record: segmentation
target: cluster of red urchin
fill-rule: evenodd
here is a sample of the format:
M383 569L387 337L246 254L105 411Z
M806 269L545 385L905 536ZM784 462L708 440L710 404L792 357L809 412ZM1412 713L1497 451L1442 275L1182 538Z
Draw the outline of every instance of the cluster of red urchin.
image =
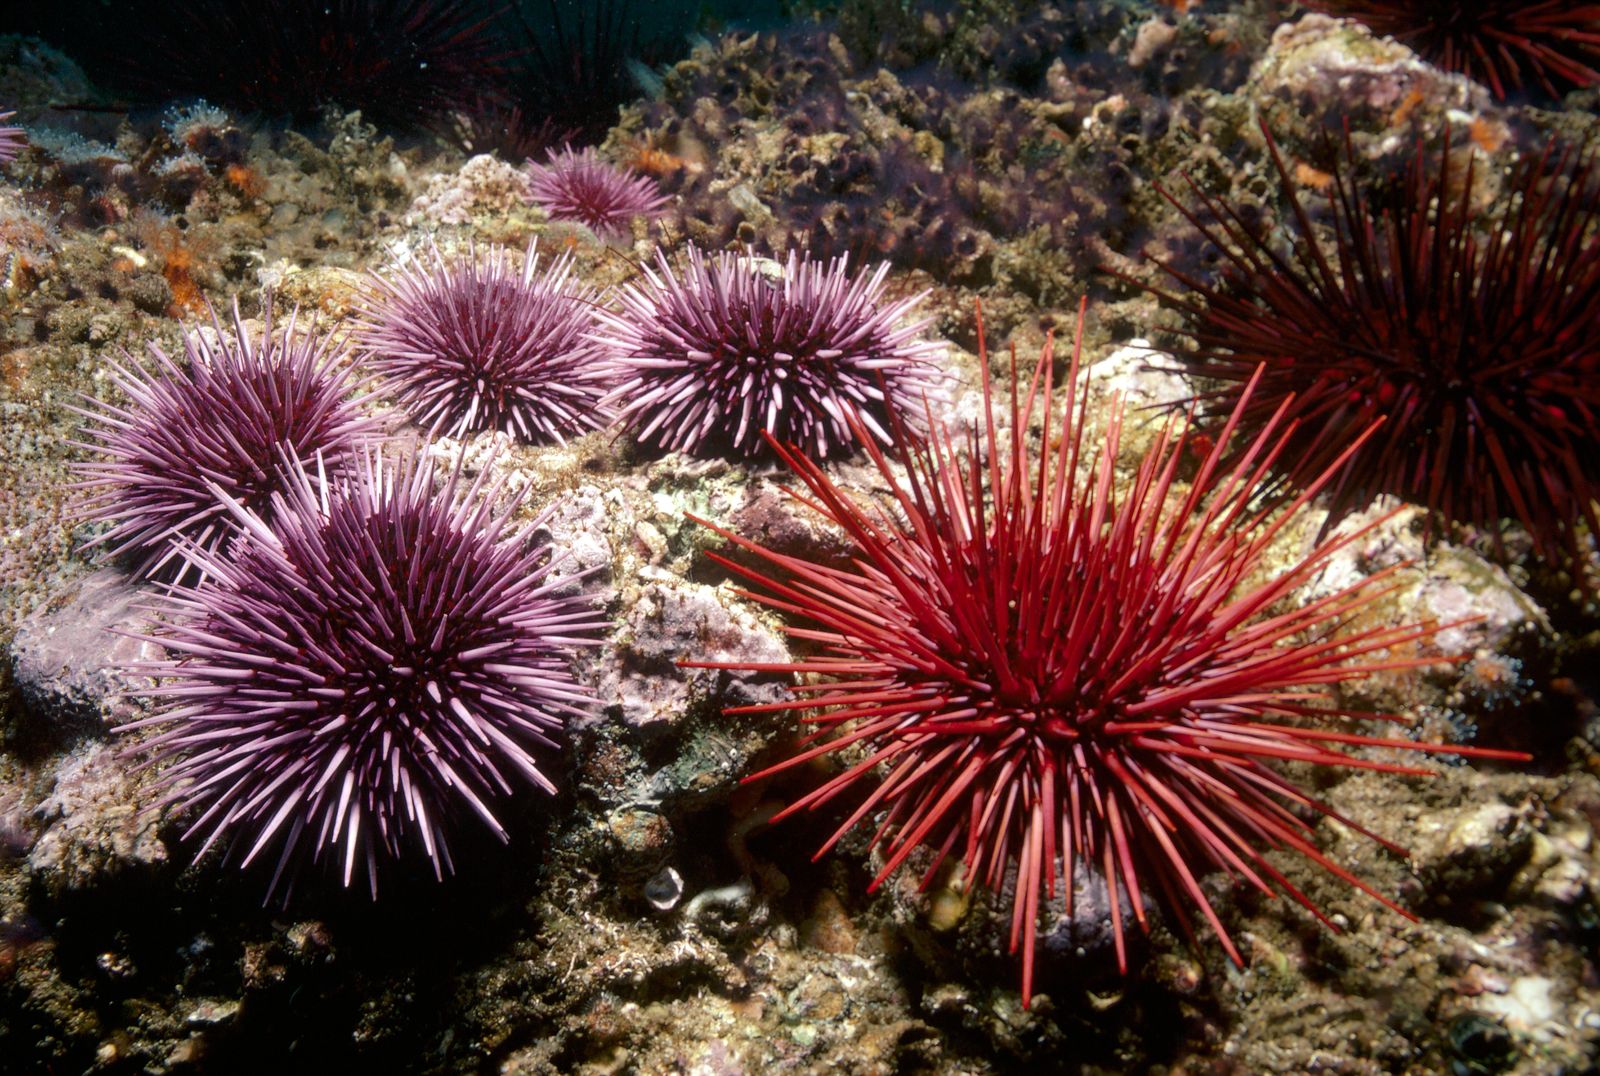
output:
M839 755L844 769L778 815L822 807L870 785L822 851L868 820L884 860L876 888L922 847L931 853L925 886L948 856L960 857L968 878L995 891L1012 882L1011 949L1021 950L1023 1003L1032 994L1038 918L1061 886L1068 917L1075 871L1096 871L1106 880L1119 964L1128 920L1147 926L1146 890L1192 935L1188 904L1196 907L1236 963L1241 957L1199 882L1203 872L1221 870L1270 895L1281 889L1326 924L1328 919L1265 855L1269 848L1289 848L1397 911L1407 913L1324 855L1299 810L1321 813L1395 849L1271 767L1278 761L1419 775L1428 771L1348 749L1362 747L1510 758L1507 753L1385 737L1361 731L1370 714L1325 703L1328 688L1378 672L1432 665L1450 658L1406 655L1438 630L1431 624L1376 625L1342 635L1336 630L1389 594L1388 570L1303 604L1293 600L1336 553L1371 528L1321 542L1283 570L1269 571L1266 556L1283 529L1367 438L1363 434L1293 501L1265 493L1269 468L1290 446L1293 425L1285 406L1236 448L1231 443L1256 387L1250 384L1185 490L1176 476L1199 444L1185 424L1169 420L1125 487L1114 479L1123 419L1115 404L1100 443L1087 440L1088 395L1068 404L1053 425L1050 377L1037 375L1020 402L1013 386L1008 430L997 422L980 342L986 411L963 444L935 422L925 445L902 438L888 454L851 418L891 497L864 506L794 444L771 443L807 488L795 497L845 534L852 548L850 567L826 567L775 551L706 523L764 566L710 555L758 589L738 592L801 620L787 632L819 653L789 663L685 662L687 666L804 674L792 701L738 708L737 713L815 712L808 748L751 779ZM1040 457L1032 461L1027 426L1045 400ZM1077 388L1078 346L1064 384L1069 401ZM1037 368L1049 372L1054 357L1048 344Z

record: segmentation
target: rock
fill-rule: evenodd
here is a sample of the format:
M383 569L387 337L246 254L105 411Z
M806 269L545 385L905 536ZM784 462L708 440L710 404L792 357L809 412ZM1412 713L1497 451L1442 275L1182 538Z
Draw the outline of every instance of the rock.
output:
M641 582L600 655L598 692L624 724L637 728L681 719L698 699L715 698L719 705L734 706L774 701L783 693L770 674L678 668L677 661L788 662L788 651L776 634L748 608L723 604L716 588L687 582L649 565L639 571Z
M88 742L67 756L56 770L54 787L34 811L44 827L27 859L28 869L52 892L61 893L91 888L99 878L122 871L166 862L167 849L157 834L159 812L141 809L146 797L140 797L134 768L113 746Z
M102 737L109 728L133 717L136 709L123 698L130 681L118 670L132 663L161 658L160 647L116 633L145 629L146 619L137 606L144 594L121 572L105 568L86 577L73 601L56 610L38 610L20 623L12 646L13 675L25 705L29 732L44 732L51 741L70 743L86 737Z

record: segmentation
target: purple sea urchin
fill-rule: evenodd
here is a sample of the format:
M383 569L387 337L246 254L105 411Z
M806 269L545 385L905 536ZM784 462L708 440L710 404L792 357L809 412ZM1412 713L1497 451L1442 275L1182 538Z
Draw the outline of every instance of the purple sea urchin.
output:
M74 465L80 488L92 494L80 510L82 518L112 525L87 545L134 557L139 575L166 573L179 559L177 539L199 549L218 550L236 533L236 522L216 490L270 519L274 494L285 480L275 462L286 452L305 459L320 456L332 468L340 465L380 432L380 421L362 414L350 380L338 366L341 355L329 336L301 330L295 314L281 332L274 332L270 311L259 334L244 326L236 304L229 329L213 318L214 338L195 330L184 336L185 366L180 366L154 343L147 347L156 369L147 373L128 355L110 364L109 378L129 399L125 405L90 399L78 413L89 421L82 432L90 441L74 443L104 457Z
M269 898L303 861L337 857L344 886L362 870L375 897L380 861L422 855L438 878L452 869L448 838L458 815L475 815L502 840L507 837L492 804L514 792L513 780L554 791L539 756L556 748L566 716L585 712L593 700L568 671L569 648L589 644L605 623L572 588L572 578L551 579L549 550L528 544L535 522L512 531L508 524L521 499L495 511L500 486L481 476L466 485L458 468L436 491L432 465L410 458L399 464L368 454L336 476L286 463L284 487L273 495L271 521L215 490L244 534L228 556L194 545L184 551L206 574L200 585L163 595L159 604L173 622L151 639L173 656L137 669L162 681L152 694L171 708L122 728L161 725L161 732L137 748L153 761L171 762L162 777L166 801L197 813L185 832L204 839L198 854L223 841L248 865L271 845L278 849Z
M569 251L540 272L536 247L530 244L520 273L511 267L503 247L448 260L434 248L430 264L413 264L388 277L373 276L359 312L358 345L388 388L419 423L453 436L494 428L531 443L563 442L565 437L603 426L610 416L598 405L610 382L600 345L588 338L594 327L593 293L571 279L572 256Z
M604 161L589 147L576 152L569 146L550 153L546 163L529 162L527 168L531 200L554 219L581 222L603 239L624 236L630 221L638 216L651 217L658 216L671 199L659 192L653 177L630 172Z
M644 282L621 289L621 313L600 312L601 337L618 369L618 383L608 399L620 405L619 416L646 445L700 455L725 453L749 457L768 452L762 431L819 459L851 452L856 438L845 412L855 409L863 427L887 444L895 413L914 431L923 412L923 397L937 386L934 360L942 345L918 337L929 321L905 321L922 296L885 303L882 295L887 264L868 274L850 274L844 257L820 264L791 253L785 265L725 252L708 262L702 250L691 246L682 276L675 275L664 254L657 252L657 268L644 267Z
M1474 171L1452 169L1448 152L1436 166L1419 145L1391 207L1375 206L1349 178L1348 146L1330 189L1331 245L1319 240L1286 164L1267 135L1284 200L1293 212L1287 256L1259 229L1247 227L1232 209L1197 191L1198 209L1174 203L1225 257L1218 282L1208 283L1168 262L1162 267L1189 289L1185 294L1157 293L1187 316L1180 358L1194 374L1221 384L1201 398L1218 416L1238 413L1246 429L1259 429L1285 406L1298 426L1282 466L1297 482L1311 481L1380 415L1386 424L1343 464L1327 487L1336 517L1386 492L1424 505L1443 520L1492 526L1509 517L1521 521L1547 560L1582 557L1581 520L1600 535L1600 274L1600 212L1591 195L1600 173L1592 156L1546 152L1520 166L1485 220L1473 217ZM1259 370L1260 386L1243 406L1244 390Z
M3 121L7 120L15 115L15 111L0 111L0 165L13 160L26 144L24 132L21 127L3 125Z

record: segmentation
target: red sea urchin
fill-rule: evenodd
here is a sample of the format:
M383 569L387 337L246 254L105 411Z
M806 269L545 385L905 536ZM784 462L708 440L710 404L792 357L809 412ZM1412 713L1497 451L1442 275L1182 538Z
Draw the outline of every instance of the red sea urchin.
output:
M1376 208L1346 174L1349 162L1335 172L1330 197L1332 249L1319 240L1282 157L1267 135L1284 200L1292 209L1291 254L1280 254L1268 236L1196 188L1198 210L1171 201L1225 256L1219 282L1210 285L1166 262L1161 267L1191 290L1186 296L1157 293L1187 316L1189 345L1179 355L1192 373L1223 385L1205 398L1219 416L1239 411L1246 431L1261 427L1285 401L1297 426L1284 470L1302 484L1317 475L1381 414L1385 427L1347 457L1329 485L1334 516L1362 507L1382 492L1420 503L1445 520L1494 526L1508 516L1521 521L1546 559L1581 557L1580 519L1600 535L1600 216L1592 191L1600 175L1591 156L1547 153L1522 165L1486 221L1472 217L1473 169L1452 170L1448 152L1434 169L1419 145L1392 208ZM1260 387L1246 404L1242 395L1260 365Z
M1531 83L1558 97L1564 88L1583 88L1600 83L1600 4L1553 0L1308 0L1310 9L1360 21L1377 33L1395 38L1433 63L1487 84L1498 99Z
M581 222L603 240L624 237L631 219L641 216L652 218L659 215L671 199L659 192L656 181L652 177L625 170L601 160L591 147L576 152L570 146L551 152L545 163L528 162L527 171L531 201L546 211L552 219Z
M610 384L601 347L587 337L594 327L592 292L571 280L572 257L569 251L540 272L536 247L530 245L520 272L511 268L503 247L448 261L434 248L430 264L413 264L390 277L372 277L359 312L358 344L388 388L419 423L454 437L491 428L531 443L549 443L605 425L610 416L598 405Z
M184 549L206 576L199 586L163 594L158 606L173 622L150 639L174 655L134 670L161 679L151 694L171 708L122 728L163 727L137 751L170 764L162 776L166 801L197 812L186 833L204 838L198 854L225 840L247 865L271 845L279 850L268 898L306 861L334 856L346 887L360 867L376 896L378 861L423 855L438 878L451 869L449 833L459 815L475 815L502 840L507 836L491 805L513 791L513 779L554 791L538 757L556 746L566 716L586 711L593 700L568 671L569 648L589 644L605 623L572 588L574 577L553 580L548 549L529 545L528 535L540 520L512 532L507 525L521 498L495 512L499 483L462 482L459 469L436 491L432 466L412 459L398 465L368 454L335 477L288 465L285 489L274 495L272 523L232 500L228 507L245 535L226 556L192 545Z
M887 264L870 274L849 274L845 258L819 264L791 253L785 265L724 252L709 263L702 251L691 245L681 279L659 251L656 270L644 268L645 282L621 289L621 313L600 313L603 340L617 368L618 384L609 398L621 405L619 418L650 446L700 455L726 453L747 457L766 453L763 429L819 458L852 452L856 434L845 413L855 409L860 425L887 444L895 414L913 422L923 409L923 397L935 388L937 342L918 339L928 320L902 324L922 296L887 303L881 300Z
M1116 403L1102 443L1085 444L1087 393L1063 410L1059 432L1045 415L1042 457L1031 463L1024 429L1052 386L1037 376L1021 403L1013 387L1011 433L998 432L981 342L987 424L969 432L964 451L937 425L926 444L893 449L907 476L868 441L891 503L867 506L846 493L796 445L774 446L810 491L796 497L841 529L854 547L851 568L822 567L713 528L766 567L713 557L760 588L740 593L813 624L787 630L821 653L784 664L685 663L806 674L792 701L737 708L741 714L819 710L814 745L755 778L844 751L849 766L778 816L821 807L882 775L818 854L870 817L886 862L872 885L881 885L920 846L932 851L926 886L947 856L960 854L968 878L995 891L1012 879L1011 949L1021 949L1023 1003L1032 993L1037 920L1063 879L1067 917L1076 870L1098 871L1106 879L1118 958L1125 968L1125 917L1146 925L1145 886L1192 937L1189 905L1197 908L1235 962L1240 956L1197 879L1218 868L1270 895L1281 890L1328 922L1265 853L1289 848L1398 911L1395 905L1321 853L1301 810L1333 818L1392 848L1270 767L1269 759L1408 774L1428 771L1342 750L1366 745L1508 758L1500 753L1370 736L1349 726L1376 715L1317 703L1338 683L1442 660L1400 655L1436 630L1426 625L1372 626L1340 636L1336 629L1389 593L1384 572L1302 605L1293 598L1353 536L1323 542L1281 571L1269 571L1268 550L1316 489L1263 508L1263 477L1288 442L1285 408L1235 453L1227 449L1237 418L1206 448L1191 488L1177 487L1176 474L1202 443L1171 420L1123 487L1115 479L1122 416ZM1069 399L1077 380L1077 348L1066 382ZM1051 369L1048 344L1038 369Z
M135 558L139 576L164 574L179 561L178 539L204 549L220 549L236 534L236 524L216 489L260 514L271 516L272 494L282 486L283 476L274 463L285 452L338 466L380 434L379 420L363 415L330 337L301 330L294 315L282 332L274 332L269 310L259 335L245 326L235 305L230 330L213 318L211 335L192 330L184 335L186 365L181 367L155 343L147 347L156 369L146 373L126 354L124 363L110 362L110 380L129 398L123 406L93 399L77 412L89 421L83 432L91 441L74 443L103 457L74 465L80 488L92 494L79 510L82 518L112 525L87 545Z

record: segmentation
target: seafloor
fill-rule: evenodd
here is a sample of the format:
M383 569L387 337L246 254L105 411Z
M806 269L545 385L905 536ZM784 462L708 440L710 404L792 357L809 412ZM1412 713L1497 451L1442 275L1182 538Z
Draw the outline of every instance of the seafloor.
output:
M1294 158L1343 123L1375 168L1400 167L1416 137L1471 128L1491 173L1554 136L1590 136L1600 93L1514 105L1359 28L1270 3L990 3L962 7L847 4L845 18L779 37L733 33L700 41L652 96L624 109L602 151L660 169L671 208L612 244L528 206L518 165L419 138L397 141L349 113L295 130L227 116L211 121L247 146L228 168L168 166L161 120L48 106L95 96L71 58L30 38L0 37L0 104L17 110L31 142L0 179L0 1060L5 1072L494 1071L509 1073L1025 1072L1534 1074L1592 1072L1600 1061L1600 722L1592 698L1600 619L1517 543L1429 534L1415 511L1370 534L1345 567L1363 573L1404 558L1396 615L1474 620L1438 644L1473 661L1390 675L1363 688L1378 706L1418 715L1432 734L1529 751L1530 764L1436 765L1434 776L1301 775L1348 818L1407 846L1406 859L1327 819L1314 827L1329 855L1415 915L1399 916L1293 855L1273 860L1341 929L1215 876L1203 884L1245 956L1235 967L1206 936L1192 949L1158 916L1121 975L1093 922L1041 957L1037 996L1022 1009L1002 911L954 887L919 893L909 870L869 896L874 854L858 834L815 863L810 854L840 821L827 812L766 824L816 777L740 784L794 742L790 721L721 715L722 706L774 697L775 676L677 669L685 656L760 661L785 652L776 616L736 597L692 511L786 550L836 556L833 539L783 499L771 468L643 453L610 430L548 448L485 435L433 449L475 467L488 453L534 505L560 502L549 531L584 563L614 628L577 669L605 707L570 730L558 797L519 800L510 847L464 839L453 879L392 885L376 903L332 885L303 887L287 907L262 906L263 876L194 852L111 730L146 704L118 663L137 656L141 593L119 569L77 551L92 530L73 518L79 395L108 396L107 362L155 340L172 352L209 303L258 319L265 299L339 325L363 276L431 243L573 249L581 278L600 289L627 282L658 246L781 250L797 236L825 254L857 251L871 229L896 296L922 292L969 416L977 377L975 307L981 299L991 344L1035 356L1048 328L1070 333L1087 293L1086 355L1142 402L1176 393L1133 340L1162 344L1171 316L1102 266L1154 280L1140 251L1196 252L1196 234L1153 188L1183 176L1241 204L1273 205L1260 120Z

